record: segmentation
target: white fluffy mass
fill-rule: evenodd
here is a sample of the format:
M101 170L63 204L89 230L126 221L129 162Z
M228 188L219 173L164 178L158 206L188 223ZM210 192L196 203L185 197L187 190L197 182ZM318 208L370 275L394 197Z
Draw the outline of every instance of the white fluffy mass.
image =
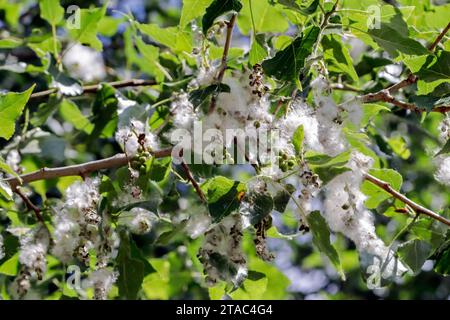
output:
M136 207L127 212L122 212L121 215L120 221L127 226L132 233L137 234L144 234L150 232L154 224L157 219L156 214L152 212L142 208Z
M115 135L116 140L122 147L128 156L132 156L136 154L140 147L146 148L149 152L158 148L158 143L155 135L151 132L148 124L138 120L132 119L129 124L123 126L118 129Z
M450 186L450 157L448 156L441 155L436 158L435 161L437 168L437 169L434 176L436 180L445 185Z
M62 60L63 64L74 78L80 79L86 82L91 82L103 80L106 76L106 69L104 63L103 57L101 53L89 47L78 44L70 44L68 49L63 56Z
M110 269L102 268L92 272L87 279L83 281L83 286L86 290L86 288L94 288L94 300L105 300L108 298L108 294L118 277L118 273Z
M324 216L331 229L335 232L340 232L353 241L360 252L369 254L378 257L382 262L387 261L383 276L387 278L393 275L399 276L407 270L397 259L392 256L392 252L376 234L373 215L370 211L365 208L364 203L366 197L360 190L360 186L363 180L363 174L371 167L373 163L372 159L358 152L353 152L349 162L349 166L352 170L339 175L325 186Z

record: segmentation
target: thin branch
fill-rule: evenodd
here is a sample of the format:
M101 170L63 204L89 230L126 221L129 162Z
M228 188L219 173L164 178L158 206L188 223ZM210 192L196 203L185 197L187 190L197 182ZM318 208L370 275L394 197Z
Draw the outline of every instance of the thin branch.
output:
M370 93L359 97L363 103L367 103L379 101L383 101L392 103L397 106L404 109L413 110L419 112L423 112L428 111L423 108L419 108L414 105L407 103L397 103L397 100L391 98L393 93L397 92L401 89L416 83L418 81L418 77L413 74L409 74L407 78L385 89L383 89L375 93ZM450 29L450 22L441 32L432 44L428 46L429 51L434 51L437 46L446 34ZM439 106L441 107L436 107L431 111L444 113L450 111L450 106Z
M203 203L207 203L206 197L198 184L194 178L188 166L183 159L181 162L181 165L186 174L187 177L189 181L190 181L199 197Z
M115 168L127 165L131 159L122 153L105 159L93 161L81 164L62 167L54 168L45 168L20 176L23 185L31 182L69 176L85 176L90 173L96 171L107 169ZM161 158L170 156L173 148L169 148L153 152L152 151L152 156L156 158ZM19 178L15 177L12 177L4 180L9 183L12 189L14 189L21 184Z
M231 45L232 35L237 16L237 14L233 14L230 20L227 24L227 31L226 38L224 46L224 52L223 52L221 64L218 76L217 77L217 84L221 84L223 80L224 75L228 65L228 56ZM217 94L214 94L211 99L211 103L209 109L209 113L213 112L216 106L217 100Z
M41 214L41 212L39 208L35 205L32 202L20 189L19 187L12 188L16 194L18 194L25 204L29 211L33 211L38 221L42 222L44 225L44 220Z
M428 48L430 51L434 51L434 50L441 41L445 35L450 29L450 21L447 25L441 32L435 40Z
M390 194L395 198L399 200L404 203L410 207L418 214L423 214L440 222L450 227L450 221L444 217L416 203L408 198L404 195L394 189L390 184L375 177L369 174L365 174L365 179L375 185L376 185Z
M131 79L129 80L116 81L107 83L109 85L115 88L119 88L139 86L149 86L157 84L154 80ZM54 93L58 92L58 88L53 88L46 90L42 91L31 94L30 99L37 99L46 97ZM100 84L96 84L92 85L82 86L83 92L80 94L91 93L96 93L100 88Z

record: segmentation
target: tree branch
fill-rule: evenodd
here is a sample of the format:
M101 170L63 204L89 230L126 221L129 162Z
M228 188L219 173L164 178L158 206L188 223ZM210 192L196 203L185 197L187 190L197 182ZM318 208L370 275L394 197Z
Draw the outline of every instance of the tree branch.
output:
M368 103L372 102L381 101L389 102L401 108L418 112L423 112L428 111L423 108L419 108L413 104L406 103L400 102L392 97L392 94L397 92L401 89L408 86L412 85L418 81L418 77L413 74L409 74L407 78L387 88L381 90L375 93L371 93L361 96L360 98L363 103ZM428 46L429 51L434 51L437 46L446 34L450 29L450 22L441 32L432 44ZM450 106L440 106L431 110L434 112L439 112L444 113L450 111Z
M128 80L124 80L112 82L108 82L107 84L115 88L120 88L138 86L146 86L157 85L156 81L152 80L132 79ZM37 99L46 97L54 93L58 92L58 88L53 88L47 90L38 92L31 94L30 99ZM95 84L82 87L83 91L82 94L89 93L95 93L100 89L100 84Z
M183 159L181 162L181 165L186 174L189 181L190 181L199 197L203 203L207 203L206 197L198 184L194 178L188 166Z
M21 179L23 185L31 182L69 176L85 176L90 173L96 171L107 169L115 168L127 165L127 163L132 160L122 153L105 159L93 161L81 164L62 167L54 168L43 168L37 171L22 175L20 178L13 177L7 179L4 181L8 182L13 190L17 188L21 184L20 179ZM159 158L166 157L171 155L172 148L152 152L152 157Z
M42 222L44 225L44 220L41 214L41 212L39 208L35 205L32 202L20 189L19 187L14 187L13 190L16 194L18 194L25 204L29 211L33 211L38 221Z
M440 222L450 226L450 221L442 216L416 203L394 189L390 184L375 177L369 174L365 174L365 179L375 185L376 185L390 194L395 198L399 200L404 203L410 207L418 214L423 214Z
M223 54L219 73L217 77L217 84L221 84L223 80L224 75L228 65L228 56L231 45L232 35L237 16L237 14L233 14L230 20L227 24L227 31L226 38L224 46L224 50ZM209 109L209 113L213 112L216 106L217 100L217 95L219 94L214 94L211 99L211 103Z

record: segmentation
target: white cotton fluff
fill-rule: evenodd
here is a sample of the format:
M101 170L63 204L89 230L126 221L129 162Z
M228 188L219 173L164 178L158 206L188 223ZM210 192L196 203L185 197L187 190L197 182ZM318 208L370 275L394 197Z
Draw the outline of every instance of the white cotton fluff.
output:
M189 85L192 87L198 87L207 86L213 83L219 69L215 66L211 66L207 67L201 66L198 71L197 75L195 79L191 81Z
M90 179L92 178L87 178L83 181L77 181L68 187L66 191L66 199L65 204L66 208L73 209L77 210L80 213L86 213L90 211L90 209L96 208L96 205L100 199L100 195L98 190L100 182L99 178Z
M32 229L28 232L24 234L19 238L20 244L19 262L27 268L27 270L32 278L41 280L45 274L47 269L47 263L46 259L47 251L49 246L50 240L48 232L45 228L39 228Z
M346 172L336 177L325 186L324 217L332 230L343 234L354 242L359 252L366 253L379 257L383 261L389 260L384 272L386 277L393 274L400 275L407 270L397 259L392 257L392 252L377 235L375 229L373 214L363 206L366 196L359 190L362 182L364 172L372 166L373 160L357 152L353 152L349 165L352 171Z
M179 128L183 128L188 130L192 130L193 123L198 117L195 111L192 103L190 102L188 94L183 92L177 96L175 100L171 103L171 112L173 115L173 123L174 127Z
M280 131L283 137L289 141L291 141L293 135L299 126L303 126L304 134L304 139L305 147L318 152L322 151L322 147L319 141L319 134L318 136L319 125L317 120L312 111L306 104L296 101L292 104L292 110L288 113L286 117L282 117L275 125Z
M121 215L120 221L127 226L132 233L137 234L144 234L150 232L154 223L157 219L155 213L142 208L136 207L131 209L131 210L127 212L123 212Z
M142 143L144 147L150 151L158 148L157 137L151 132L147 123L145 124L141 121L135 119L130 121L129 125L123 126L118 129L115 135L116 140L122 147L128 156L132 156L136 154L140 146L139 139L140 134L144 136Z
M450 157L441 155L437 157L435 161L437 168L437 169L434 176L436 180L445 185L450 186Z
M85 82L92 82L102 80L106 77L106 70L102 54L91 48L80 44L69 44L69 48L63 56L62 62L72 76Z
M439 139L442 143L446 143L450 138L450 118L447 113L445 117L442 121L441 121L438 127L439 133Z
M66 210L62 209L58 211L54 223L55 228L53 236L55 242L52 251L53 255L57 257L61 261L64 263L69 263L73 258L74 253L79 244L80 240L80 227L79 223L71 218L70 213Z
M51 252L63 262L68 262L72 260L77 250L88 251L88 249L93 248L100 239L98 232L98 228L101 218L97 211L97 206L100 199L100 195L98 190L100 182L98 178L87 178L83 181L76 181L66 189L66 194L65 201L63 205L55 207L56 215L54 219L54 235L55 242ZM82 254L87 255L87 253Z
M118 276L118 272L106 268L102 268L92 272L87 279L83 281L83 288L87 289L88 288L94 288L94 300L105 300L108 298L108 294L114 284L117 280Z
M359 128L364 113L362 108L360 104L356 101L352 101L344 106L344 108L347 112L348 119L357 127Z
M11 150L8 154L5 160L9 167L15 171L16 172L18 172L20 169L21 156L17 150Z
M235 77L224 77L223 83L229 86L231 92L223 92L218 95L218 103L224 110L228 111L233 114L234 111L240 111L244 109L248 106L248 102L252 100L251 95L245 83L242 83L241 80Z
M343 137L341 125L342 120L341 115L342 110L337 106L333 100L327 93L329 89L327 81L321 77L317 77L311 84L312 89L315 102L317 106L316 115L317 121L319 125L319 140L323 148L323 152L331 156L335 156L345 150L347 145Z
M190 216L187 224L185 229L190 237L193 239L195 239L202 235L207 231L211 224L211 219L210 215L206 212L193 212Z
M0 233L0 259L1 261L4 257L5 255L4 246L3 248L4 244L3 236Z

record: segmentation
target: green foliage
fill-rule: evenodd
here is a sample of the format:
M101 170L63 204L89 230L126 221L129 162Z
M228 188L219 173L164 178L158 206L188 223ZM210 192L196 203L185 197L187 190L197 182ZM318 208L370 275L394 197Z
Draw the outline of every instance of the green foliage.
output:
M283 50L277 52L275 56L271 59L264 61L262 65L266 74L279 80L292 81L298 84L299 80L300 74L305 65L305 59L312 53L313 46L317 39L319 34L319 27L311 27L305 30L305 31Z
M391 195L384 190L366 181L365 181L361 187L361 191L368 196L367 200L365 202L365 206L370 209L377 208L382 202L391 197ZM391 169L373 169L368 172L372 175L390 184L392 188L398 191L403 183L403 179L401 175L397 172Z
M144 278L144 263L138 259L132 257L132 255L129 237L126 233L122 233L121 240L121 244L118 255L117 260L119 273L118 284L119 289L119 293L122 298L129 299L136 299L139 291L141 287L142 282Z
M450 41L441 32L448 24L450 5L441 1L397 0L396 6L376 0L181 0L182 6L153 1L124 12L116 2L80 2L80 28L74 28L64 21L68 3L57 0L21 1L0 0L0 80L0 299L40 297L47 299L302 299L309 296L336 299L384 298L389 299L441 299L450 296L444 277L450 274L450 234L447 225L417 212L385 190L391 188L448 220L448 158L450 151L450 123L446 114L450 105ZM172 148L171 133L198 120L205 121L203 128L222 132L230 128L280 129L278 157L266 162L250 148L255 140L245 140L245 157L256 161L250 165L236 165L229 149L223 151L226 164L195 163L181 169L170 155L159 158L158 151ZM43 271L26 264L24 236L45 232L31 209L14 193L16 184L7 179L36 171L50 178L19 185L21 191L38 207L53 240L38 259L46 265ZM78 266L85 289L69 289L67 266ZM309 292L304 277L317 272L325 279ZM140 85L140 81L123 86L122 79L155 80L155 85ZM379 186L364 178L365 172L383 181ZM345 181L344 190L331 190L333 184ZM331 264L340 276L321 271ZM20 282L31 294L17 295ZM371 281L387 290L370 290ZM69 258L61 255L61 245L67 246ZM96 160L87 169L76 165ZM383 92L399 82L402 88ZM104 288L99 288L99 279L107 280ZM427 259L434 262L433 270L428 269ZM61 171L41 168L67 167ZM217 108L209 110L213 97ZM282 165L272 172L278 159ZM347 203L333 206L343 198ZM32 248L37 257L39 245ZM228 22L235 15L235 25Z
M327 256L336 269L340 275L342 279L345 279L345 275L341 265L340 259L338 254L336 250L330 241L330 232L327 224L325 220L321 215L319 211L312 211L307 217L307 222L311 230L314 245L318 248L320 252Z
M245 190L245 185L238 181L234 181L222 176L216 176L202 184L201 188L207 197L209 211L214 222L218 222L238 208L241 200L242 194Z
M34 89L34 85L25 91L20 93L15 93L13 92L0 95L0 117L2 120L0 126L0 137L9 140L14 133L16 125L15 126L16 121L22 113L30 96Z
M39 2L40 8L41 17L47 21L50 25L54 26L60 23L63 18L64 14L64 8L60 6L59 1L60 0L43 0Z
M238 12L242 9L242 5L240 0L214 0L211 5L206 8L206 12L202 19L203 32L205 35L212 26L217 18L231 11Z

